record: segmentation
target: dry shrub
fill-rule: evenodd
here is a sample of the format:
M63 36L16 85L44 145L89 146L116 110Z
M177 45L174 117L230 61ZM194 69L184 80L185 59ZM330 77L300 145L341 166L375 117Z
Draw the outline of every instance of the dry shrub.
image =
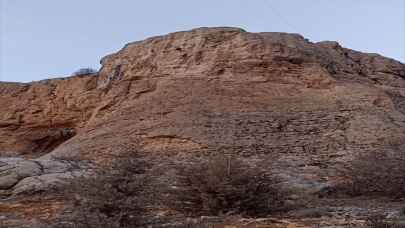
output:
M76 71L71 75L75 76L79 76L93 74L97 73L97 70L96 70L92 68L82 68Z
M371 152L364 155L360 155L354 159L345 173L350 181L342 187L345 192L351 195L377 195L398 198L405 196L405 158L401 153L392 151L383 153Z
M368 217L366 220L366 226L372 228L405 228L405 226L403 223L399 223L394 220L395 221L389 221L385 219L385 216L381 215L375 215Z
M90 177L83 177L74 179L69 185L65 186L64 192L66 196L73 199L73 204L72 211L59 219L57 227L91 228L100 227L114 228L129 227L138 227L143 219L142 218L145 214L145 202L151 199L151 193L148 187L148 179L146 176L146 164L137 157L128 156L116 160L111 166L98 170Z
M275 185L277 180L265 171L267 170L251 166L239 159L219 155L213 157L207 161L203 161L196 164L190 164L179 168L178 179L176 184L169 193L170 197L168 199L170 206L176 210L190 216L208 215L212 216L238 214L252 216L259 216L266 215L282 209L284 201L282 193Z

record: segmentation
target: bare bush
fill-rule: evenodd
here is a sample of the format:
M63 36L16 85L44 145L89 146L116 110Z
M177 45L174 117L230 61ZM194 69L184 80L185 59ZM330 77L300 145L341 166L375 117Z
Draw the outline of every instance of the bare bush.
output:
M394 152L371 152L364 155L360 155L355 158L345 173L350 182L341 187L342 189L351 195L378 195L398 198L399 197L405 197L405 158L398 152Z
M253 216L257 216L266 215L281 209L284 203L282 192L273 185L278 181L262 169L250 166L241 160L225 156L215 156L209 160L181 167L179 170L177 183L170 192L169 203L176 210L190 216L208 215L215 216L222 215L239 214Z
M372 215L374 216L369 216L366 220L366 226L372 228L405 228L405 225L401 223L399 223L394 220L395 221L390 221L385 219L385 216L381 215Z
M128 156L117 160L109 167L97 170L91 177L85 177L77 178L71 182L68 186L65 186L64 192L66 196L73 199L73 205L70 213L66 213L65 216L60 218L56 227L73 227L77 228L82 227L90 228L95 227L122 228L120 227L137 227L142 220L143 215L146 213L144 204L151 199L151 194L148 190L148 180L146 177L146 164L141 161L138 157L132 157Z
M76 71L71 75L76 76L78 76L92 74L97 73L97 71L95 69L91 68L82 68Z

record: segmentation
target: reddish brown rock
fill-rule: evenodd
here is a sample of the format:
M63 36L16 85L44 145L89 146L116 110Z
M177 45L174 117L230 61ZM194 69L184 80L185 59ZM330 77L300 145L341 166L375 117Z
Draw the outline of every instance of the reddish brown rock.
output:
M38 156L52 151L53 155L87 154L94 159L100 158L102 154L119 153L117 148L124 146L140 148L146 151L176 151L229 150L247 155L275 153L288 154L306 154L324 158L338 156L399 143L405 138L405 66L399 62L374 54L366 54L343 48L336 42L311 43L299 35L282 33L248 33L236 28L200 28L189 31L174 33L128 44L118 52L102 59L102 68L98 74L42 81L25 84L0 83L0 154L24 154L28 156Z
M310 43L299 35L278 33L249 33L233 28L201 28L190 31L175 33L129 44L118 53L105 57L102 61L103 66L98 75L41 81L27 84L1 83L0 147L3 154L12 153L33 155L46 153L56 149L54 153L105 153L118 144L135 144L149 150L199 150L203 148L232 147L240 152L249 154L283 152L298 153L313 151L317 154L358 149L399 142L404 138L404 118L405 72L403 64L374 54L364 54L343 48L334 42Z
M236 28L200 28L189 31L174 33L128 44L118 52L102 59L102 68L98 74L43 81L25 84L0 83L0 154L23 154L32 158L51 152L52 156L85 156L95 160L133 148L151 153L155 152L176 153L198 153L206 151L225 151L248 156L255 155L280 154L289 159L289 163L294 164L291 156L297 157L303 166L316 162L326 164L348 160L353 154L400 145L405 136L405 66L399 62L374 54L366 54L343 48L336 42L311 43L299 35L282 33L248 33Z
M129 150L140 150L150 154L163 153L174 156L180 154L189 156L216 151L236 154L251 158L277 155L278 172L292 187L314 192L336 181L334 168L349 161L355 154L376 150L400 149L405 139L405 65L397 61L374 54L362 53L344 48L335 42L312 43L297 34L275 33L248 33L236 28L200 28L189 31L174 33L128 44L118 52L101 59L102 67L98 74L42 81L25 84L0 83L0 155L22 154L28 157L38 157L46 154L42 159L77 155L99 161Z
M86 76L84 77L74 77L62 79L47 80L25 84L21 83L0 83L0 154L24 154L33 156L51 151L61 143L78 133L85 126L93 111L97 107L100 96L100 92L95 90L96 86L96 76Z

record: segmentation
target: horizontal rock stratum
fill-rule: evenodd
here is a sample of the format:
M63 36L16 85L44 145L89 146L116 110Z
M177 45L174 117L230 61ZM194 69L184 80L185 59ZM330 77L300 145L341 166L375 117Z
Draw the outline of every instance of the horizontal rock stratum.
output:
M202 28L155 37L128 44L122 50L101 59L102 68L98 73L27 83L0 83L0 192L15 195L42 190L83 173L83 167L63 159L70 158L91 160L100 165L128 151L138 151L165 165L168 160L184 160L213 153L228 153L251 161L275 159L273 168L289 188L300 189L299 194L319 193L340 180L337 171L357 155L374 151L404 150L405 130L405 64L376 54L368 54L350 50L330 41L313 43L297 34L277 33L249 33L239 28L219 28ZM49 217L49 211L55 211L62 203L37 202L29 204L0 205L0 212L37 218ZM32 214L31 209L38 209L38 214Z

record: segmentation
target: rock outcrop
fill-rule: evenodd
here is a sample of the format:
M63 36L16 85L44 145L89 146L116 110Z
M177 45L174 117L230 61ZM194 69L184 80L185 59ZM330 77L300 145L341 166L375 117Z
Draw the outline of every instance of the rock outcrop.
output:
M189 31L174 33L128 44L118 52L102 59L102 68L97 74L27 83L0 83L0 156L23 156L26 164L17 177L0 177L0 186L18 187L25 178L41 172L34 159L47 160L60 157L80 157L99 162L128 150L137 150L152 155L157 154L190 156L219 152L235 154L249 158L272 156L276 155L279 173L290 185L308 192L316 192L335 183L335 172L355 155L375 150L390 150L402 148L405 137L405 64L376 54L367 54L347 49L334 42L313 43L296 34L276 33L251 33L235 28L200 28ZM24 175L28 169L30 175Z

